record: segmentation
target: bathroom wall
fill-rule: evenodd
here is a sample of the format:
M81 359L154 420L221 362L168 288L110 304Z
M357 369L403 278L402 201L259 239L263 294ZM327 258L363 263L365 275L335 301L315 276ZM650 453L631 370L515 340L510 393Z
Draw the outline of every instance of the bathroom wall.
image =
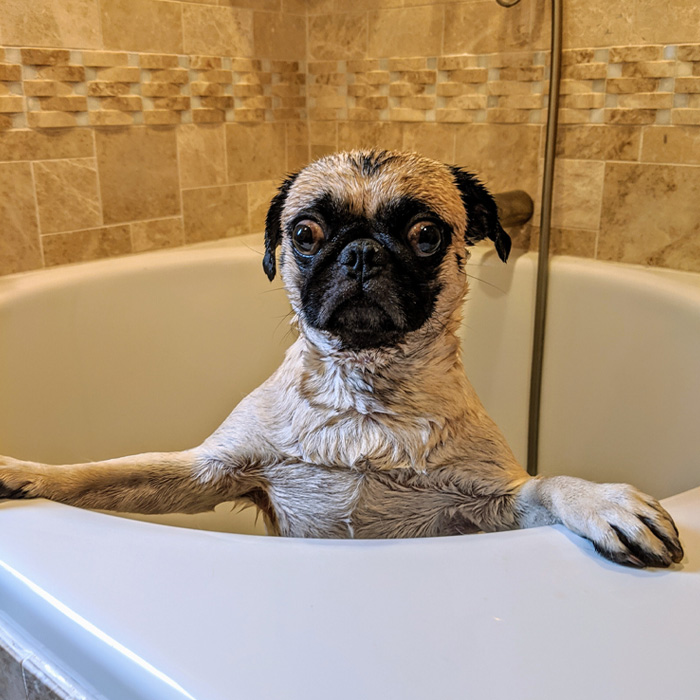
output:
M340 0L315 0L308 2L308 102L311 149L314 156L337 147L373 144L410 148L476 170L495 191L516 187L529 191L539 206L550 37L550 0L523 0L513 9L502 8L493 0L434 1L418 0L381 0L351 3ZM694 0L675 0L671 5L649 0L564 0L564 59L552 234L553 251L574 255L700 271L700 5ZM537 211L534 224L515 232L518 245L537 247Z
M510 10L488 0L84 0L0 0L0 274L262 230L265 207L280 177L314 157L336 149L367 145L412 149L475 170L493 190L524 188L539 202L548 70L549 0L524 0ZM555 252L700 271L700 8L694 0L674 0L672 9L653 0L565 0L565 49L552 242ZM537 222L512 232L521 247L537 246Z
M305 163L308 157L304 87L306 21L304 3L275 0L199 0L192 2L145 0L0 0L0 274L96 258L144 251L262 230L265 208L280 175Z

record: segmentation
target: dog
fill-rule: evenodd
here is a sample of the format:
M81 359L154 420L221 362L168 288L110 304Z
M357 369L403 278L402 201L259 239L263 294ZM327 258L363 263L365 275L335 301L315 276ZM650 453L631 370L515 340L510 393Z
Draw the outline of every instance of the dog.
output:
M138 513L201 513L224 501L246 500L261 509L269 532L283 536L333 538L406 538L498 531L560 523L591 542L601 555L620 564L635 567L667 567L682 560L683 552L673 520L655 499L626 484L598 484L571 477L531 477L517 462L500 431L486 413L463 371L457 332L467 285L465 268L471 244L489 238L505 263L512 242L499 223L496 201L471 173L415 154L378 150L362 150L325 156L286 178L272 201L266 218L264 270L271 281L276 276L278 249L281 278L289 296L299 334L276 373L240 402L220 427L198 447L181 452L148 454L62 467L0 457L0 496L6 498L47 498L80 507Z

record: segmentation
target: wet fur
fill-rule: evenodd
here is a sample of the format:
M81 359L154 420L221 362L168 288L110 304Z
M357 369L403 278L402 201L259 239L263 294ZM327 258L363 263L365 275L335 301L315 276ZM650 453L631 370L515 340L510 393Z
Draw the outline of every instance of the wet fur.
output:
M382 151L359 151L325 157L287 179L273 200L267 218L263 267L270 280L277 274L277 259L300 333L278 370L238 405L219 429L199 447L184 452L151 454L80 465L53 466L0 457L0 495L9 498L44 497L83 507L147 513L201 512L227 500L246 499L261 507L271 532L287 536L387 538L449 535L560 523L592 541L603 556L630 566L667 566L683 557L674 522L655 500L624 484L595 484L571 477L531 478L517 462L497 427L489 418L464 373L457 334L462 303L467 287L464 266L470 244L489 237L504 261L511 243L498 221L495 203L483 186L468 173L416 155ZM328 331L304 302L304 290L317 283L320 267L296 257L291 242L292 227L321 197L335 203L363 229L328 234L381 238L391 254L391 264L382 270L381 290L394 294L393 304L408 303L396 278L425 280L427 320L397 332L391 343L366 348L353 346L352 337ZM408 259L400 221L378 224L386 208L409 199L422 205L444 225L447 238L434 267ZM324 291L331 288L342 266L329 246L326 250Z

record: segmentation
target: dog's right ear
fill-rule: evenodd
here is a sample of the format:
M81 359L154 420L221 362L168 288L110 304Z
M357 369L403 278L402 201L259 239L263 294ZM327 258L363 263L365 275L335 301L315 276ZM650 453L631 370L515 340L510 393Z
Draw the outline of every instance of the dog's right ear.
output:
M275 252L277 247L281 242L282 237L281 216L282 212L289 190L298 174L298 172L287 177L279 188L277 193L272 200L266 216L265 237L265 253L262 264L265 272L271 282L275 276L276 270L276 261Z

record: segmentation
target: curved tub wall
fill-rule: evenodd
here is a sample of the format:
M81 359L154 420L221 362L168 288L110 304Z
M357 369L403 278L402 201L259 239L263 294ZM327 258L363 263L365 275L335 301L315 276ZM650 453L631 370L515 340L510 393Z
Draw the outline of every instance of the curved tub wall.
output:
M275 370L292 338L287 319L289 308L279 281L270 285L260 269L260 241L258 237L182 251L169 251L10 277L0 282L0 453L58 463L101 459L144 451L183 449L195 445L214 430L236 403ZM552 296L548 329L543 395L542 474L567 473L596 479L630 481L660 497L700 484L695 457L700 452L698 392L700 380L700 290L696 275L651 272L636 268L555 257L552 267ZM480 396L521 460L525 458L535 256L520 253L504 266L488 247L476 247L469 265L470 291L462 329L466 369ZM147 518L186 526L244 532L264 532L252 509L232 518L230 504L222 504L215 514Z
M700 275L557 256L552 260L543 377L540 452L541 475L569 474L597 481L628 481L661 499L700 485ZM534 293L535 255L521 255L505 267L491 254L482 255L465 311L464 346L466 371L487 409L506 435L521 462L526 454L531 328Z

